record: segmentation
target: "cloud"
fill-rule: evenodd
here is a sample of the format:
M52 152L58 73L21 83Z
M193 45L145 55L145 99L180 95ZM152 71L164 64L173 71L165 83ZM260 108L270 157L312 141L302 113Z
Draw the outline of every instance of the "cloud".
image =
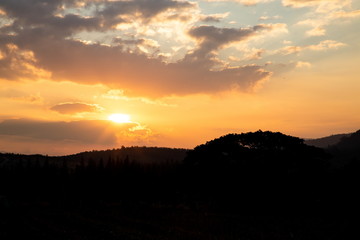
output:
M129 97L125 95L123 90L115 89L111 89L113 90L110 90L104 94L101 95L102 98L107 99L115 100L132 101L139 101L146 104L157 105L168 107L176 107L176 105L167 103L164 100L166 99L157 99L153 100L148 98L142 97Z
M255 5L259 3L263 3L275 1L273 0L205 0L203 1L210 2L236 2L242 4L246 6L251 6Z
M319 44L315 45L309 45L304 47L307 49L308 49L316 51L323 51L329 49L338 49L338 48L346 46L346 44L337 41L331 40L324 40L325 41L321 41Z
M276 16L263 16L259 17L259 20L264 20L262 21L269 20L275 20L282 19L282 17L278 15L274 15Z
M184 58L172 63L165 62L164 58L155 54L159 48L159 42L143 36L134 35L127 38L123 36L114 39L112 43L106 45L96 41L89 42L81 41L71 38L76 34L84 32L102 32L107 31L116 24L120 22L127 22L126 17L134 17L142 19L144 26L163 13L168 11L170 16L190 8L194 8L196 4L186 1L158 0L110 1L85 1L83 8L78 8L79 1L72 0L67 1L33 0L25 1L23 5L16 1L5 0L0 3L1 7L6 14L16 21L6 28L0 28L0 42L2 67L0 71L1 77L8 80L49 78L58 81L72 81L89 84L105 84L112 88L123 89L130 95L154 97L174 94L179 95L198 93L213 93L235 88L246 90L269 77L270 73L263 70L261 66L240 66L232 68L227 67L214 71L213 68L220 63L214 56L218 50L232 43L242 41L272 29L271 25L258 25L247 28L219 28L208 26L192 27L189 32L189 36L198 43L197 49L184 53ZM73 12L66 11L69 6L73 7Z
M44 102L44 101L43 97L39 94L29 94L31 95L27 95L22 97L17 97L11 98L14 100L20 102L31 104L43 104Z
M240 67L236 69L226 69L222 71L214 72L209 69L214 63L205 56L201 56L201 53L207 54L227 44L244 39L257 34L257 32L271 27L258 25L252 28L240 29L221 29L210 27L201 27L192 29L191 35L200 42L199 48L180 62L168 64L159 59L150 58L144 54L127 52L118 46L107 46L100 44L85 44L81 42L69 39L55 39L48 36L46 31L39 29L19 32L18 36L13 39L19 49L25 49L34 53L38 65L50 72L53 80L68 80L91 84L101 83L114 87L128 90L128 94L154 96L176 94L188 94L202 92L215 92L230 89L234 83L243 87L253 85L254 81L269 77L269 73L260 71L261 67ZM187 60L196 56L204 60L193 64Z
M98 112L102 110L103 110L103 108L96 104L78 103L74 103L70 102L68 103L61 103L51 107L51 110L55 111L62 114L73 114L87 112Z
M97 11L97 16L105 19L105 25L112 27L116 26L118 24L131 22L134 18L139 18L146 22L150 21L162 13L166 12L170 10L176 10L192 8L195 6L193 3L186 1L160 0L136 0L132 1L114 1L108 2L104 4L102 9Z
M324 36L326 33L326 27L336 20L360 17L360 10L347 11L351 6L352 0L283 0L282 2L284 6L292 7L297 8L307 7L311 7L311 11L306 15L306 19L298 22L299 25L307 25L313 27L305 33L309 36Z
M288 72L297 68L310 68L312 67L311 63L302 61L291 61L287 63L278 63L268 62L266 65L266 69L267 69L274 72L274 75L280 76L284 73Z
M24 119L8 119L0 122L0 140L2 151L6 151L28 153L39 153L55 155L70 154L77 152L81 149L83 151L97 149L112 148L122 146L132 146L155 145L153 141L157 141L158 136L151 131L148 127L135 123L117 124L110 121L100 120L88 120L65 122L54 122Z
M208 59L212 57L213 51L217 50L229 44L237 42L244 41L256 35L260 35L262 31L270 31L276 28L272 25L261 24L253 27L247 28L220 28L212 26L201 26L192 28L189 32L189 35L195 39L198 44L198 48L192 53L185 57L186 60L192 58L194 62L203 59Z
M291 7L299 8L304 7L317 7L317 11L322 11L329 10L347 5L352 1L350 0L282 0L282 3L284 6Z
M285 6L290 7L307 7L316 5L322 2L324 2L324 0L282 0L282 4Z
M119 138L120 138L129 142L135 142L133 138L140 138L149 137L151 130L145 126L143 126L138 123L131 123L117 124L110 121L102 120L87 120L64 122L54 122L34 120L24 119L8 119L0 122L0 133L1 137L10 136L24 137L29 139L47 141L60 142L69 142L87 144L114 144L119 143Z
M109 121L99 120L87 120L67 122L54 122L23 119L8 119L0 122L0 140L2 151L6 151L28 153L38 153L56 155L71 154L80 151L118 147L122 145L127 146L141 146L151 144L157 137L150 129L137 123L116 124Z
M113 43L114 43L123 48L124 51L128 51L142 53L148 53L151 51L155 52L158 51L160 46L158 42L154 40L145 38L141 38L135 39L137 38L124 39L120 37L117 37L113 39Z
M65 3L71 5L77 2L77 0L61 0L57 1L47 0L34 0L22 1L4 0L0 3L0 7L6 12L7 16L16 20L10 30L17 31L22 28L39 28L46 30L47 34L52 35L55 37L60 37L69 36L77 31L86 30L93 30L100 29L102 24L101 19L97 17L82 16L78 14L66 14L65 16L58 14L63 8Z
M319 44L300 46L286 46L276 52L284 55L295 54L297 54L301 52L306 50L319 51L325 51L329 49L338 49L338 48L346 46L346 44L337 41L331 40L325 40L318 43Z
M203 22L207 23L214 22L219 22L223 19L229 16L230 12L225 12L227 13L219 14L204 15L200 17L200 21Z
M22 50L16 45L12 43L8 43L3 45L0 44L0 78L10 80L28 78L45 78L50 77L51 73L45 70L39 66L37 61L34 56L34 53L30 50Z
M263 54L267 51L264 49L251 48L247 48L247 49L242 50L242 57L239 57L231 55L228 58L228 60L232 62L236 62L245 61L262 59Z
M82 1L74 0L61 0L57 1L49 0L33 0L23 1L3 0L0 4L0 9L9 17L16 20L11 30L18 30L21 28L28 27L46 30L47 34L56 37L65 37L81 31L105 31L113 29L119 24L131 23L136 20L140 20L146 23L155 19L163 13L178 11L191 8L195 8L196 4L186 1L162 0L107 1L88 0L83 2L83 4L78 4ZM172 13L172 20L177 14ZM69 8L75 13L69 13ZM184 17L179 15L179 19ZM162 21L167 20L164 17Z
M80 143L92 144L96 143L111 144L116 143L116 138L115 131L110 131L108 121L86 121L64 122L48 122L20 119L16 119L12 120L6 120L0 123L0 135L25 137L30 138L35 140L54 141L81 142ZM120 130L124 131L136 125L134 124L130 124L125 126Z
M295 67L298 68L311 68L312 65L310 64L312 63L300 61L298 62L297 62Z
M360 10L353 10L355 11L351 11L349 12L343 11L335 12L333 15L334 18L352 18L359 17L360 15Z
M249 49L249 53L248 51L247 54L245 54L244 58L246 59L253 60L257 59L261 59L263 54L265 53L265 50L263 49Z

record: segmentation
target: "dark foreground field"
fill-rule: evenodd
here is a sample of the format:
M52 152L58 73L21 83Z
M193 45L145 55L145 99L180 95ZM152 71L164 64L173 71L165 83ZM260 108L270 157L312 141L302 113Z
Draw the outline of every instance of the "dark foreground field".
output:
M95 208L67 209L55 208L43 205L39 206L23 206L1 212L0 223L0 239L95 239L152 239L156 240L163 239L202 239L206 240L219 239L242 239L246 240L271 239L277 240L288 239L318 240L323 239L357 239L355 230L359 227L350 216L328 214L324 215L286 216L267 216L243 214L236 214L198 209L191 209L180 207L135 205L131 206L112 205Z

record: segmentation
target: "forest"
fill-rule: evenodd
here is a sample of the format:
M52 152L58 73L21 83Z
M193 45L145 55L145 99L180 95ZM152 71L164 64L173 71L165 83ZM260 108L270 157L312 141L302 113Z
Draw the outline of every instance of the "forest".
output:
M39 239L347 239L354 238L356 223L352 220L359 212L360 130L337 139L337 143L318 148L315 143L281 133L260 130L256 132L229 134L207 142L190 150L150 147L124 147L100 151L94 151L59 157L0 153L0 239L34 238Z

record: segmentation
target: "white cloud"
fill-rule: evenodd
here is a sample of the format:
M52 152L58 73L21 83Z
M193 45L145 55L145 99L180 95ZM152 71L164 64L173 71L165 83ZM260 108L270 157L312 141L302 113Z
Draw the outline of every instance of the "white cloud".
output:
M279 53L285 55L293 54L297 54L302 52L306 50L319 51L325 51L331 49L338 49L338 48L346 46L346 44L332 40L326 40L322 41L317 44L312 45L296 46L286 46L282 48L279 50L275 51L275 53Z
M298 8L303 7L311 7L312 9L306 16L305 15L306 19L298 22L299 25L307 25L312 28L305 33L309 36L322 36L326 35L326 26L331 25L335 21L339 19L359 17L360 15L360 10L351 10L351 0L311 0L307 1L301 0L283 0L284 5Z
M296 68L311 68L312 64L308 62L306 62L300 61L296 63Z
M202 1L211 2L236 2L242 4L246 6L251 6L261 3L265 3L275 1L273 0L204 0Z

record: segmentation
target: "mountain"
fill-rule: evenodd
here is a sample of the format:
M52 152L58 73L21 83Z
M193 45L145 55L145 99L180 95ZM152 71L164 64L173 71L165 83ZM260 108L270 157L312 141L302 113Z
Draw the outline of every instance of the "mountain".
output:
M336 145L336 144L340 142L340 140L344 137L350 136L351 134L352 133L349 133L345 134L338 134L320 138L316 139L309 139L305 140L305 144L321 148L327 148L330 146Z
M346 136L342 138L341 139L334 147L342 151L360 152L360 130L358 130L358 131Z
M354 164L360 164L360 163L356 163L360 161L360 130L358 130L358 131L342 138L341 139L338 143L334 145L329 147L326 151L327 151L332 154L335 158L336 159L338 159L343 162L343 164L349 163Z
M305 140L305 144L318 147L324 149L327 153L331 154L332 158L330 159L330 163L334 168L339 169L343 168L346 166L353 166L357 165L360 159L360 129L357 132L345 134L339 134L317 139Z

